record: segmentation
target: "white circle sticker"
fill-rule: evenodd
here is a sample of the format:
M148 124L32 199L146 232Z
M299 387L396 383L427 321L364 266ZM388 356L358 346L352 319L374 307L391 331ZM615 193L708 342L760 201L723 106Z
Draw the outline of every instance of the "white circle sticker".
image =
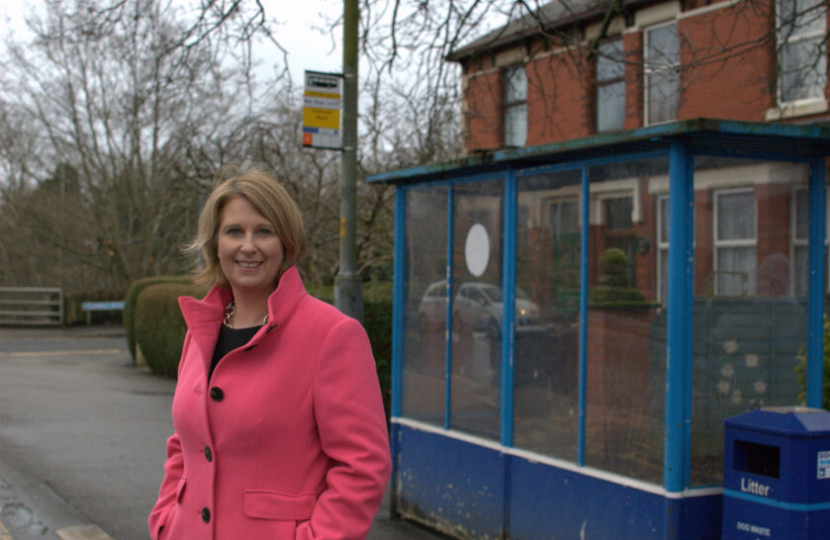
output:
M484 226L480 224L475 224L470 229L466 238L465 251L465 257L468 270L473 276L478 277L482 275L485 271L489 262L490 248L489 236Z

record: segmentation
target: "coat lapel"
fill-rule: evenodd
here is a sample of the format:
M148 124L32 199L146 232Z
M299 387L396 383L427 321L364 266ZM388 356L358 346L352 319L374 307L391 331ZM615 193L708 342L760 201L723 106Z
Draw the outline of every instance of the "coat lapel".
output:
M219 287L213 287L203 300L185 296L179 298L179 304L188 329L192 336L193 343L198 349L207 370L217 341L221 323L224 316L224 307L231 301L231 292L229 288Z
M225 308L232 298L232 293L229 287L214 286L202 301L192 297L179 297L179 304L187 326L192 335L193 341L198 348L207 370L216 344ZM281 277L276 290L269 297L268 302L269 322L251 339L251 344L258 343L264 336L287 320L307 293L297 268L292 265Z

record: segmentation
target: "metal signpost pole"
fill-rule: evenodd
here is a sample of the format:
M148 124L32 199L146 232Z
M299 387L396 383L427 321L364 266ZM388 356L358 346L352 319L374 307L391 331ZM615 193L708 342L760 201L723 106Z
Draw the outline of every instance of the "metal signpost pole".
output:
M362 321L363 309L362 284L356 272L356 179L357 157L357 124L358 56L358 26L359 10L357 0L344 0L343 72L344 70L342 133L343 150L341 160L340 245L340 265L338 274L335 280L334 295L335 306L345 314Z

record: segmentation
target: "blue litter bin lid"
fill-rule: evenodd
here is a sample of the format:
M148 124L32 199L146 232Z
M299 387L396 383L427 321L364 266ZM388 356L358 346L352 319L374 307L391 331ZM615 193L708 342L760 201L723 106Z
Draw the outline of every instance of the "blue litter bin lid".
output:
M748 412L725 420L725 425L730 428L736 428L767 433L778 433L801 437L814 437L830 435L830 412L821 409L802 407L768 407Z

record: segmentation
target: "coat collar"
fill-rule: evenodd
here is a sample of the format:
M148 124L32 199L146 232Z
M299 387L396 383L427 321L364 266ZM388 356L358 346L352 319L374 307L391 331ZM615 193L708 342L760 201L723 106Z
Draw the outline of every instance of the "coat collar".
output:
M187 326L197 341L204 345L211 345L202 349L210 351L215 344L219 329L224 316L224 309L232 299L232 293L229 287L214 286L202 300L185 296L179 298L179 304ZM292 266L283 273L275 290L268 298L268 322L257 334L252 340L258 340L260 336L281 325L291 314L302 299L307 294L298 270L296 266Z

